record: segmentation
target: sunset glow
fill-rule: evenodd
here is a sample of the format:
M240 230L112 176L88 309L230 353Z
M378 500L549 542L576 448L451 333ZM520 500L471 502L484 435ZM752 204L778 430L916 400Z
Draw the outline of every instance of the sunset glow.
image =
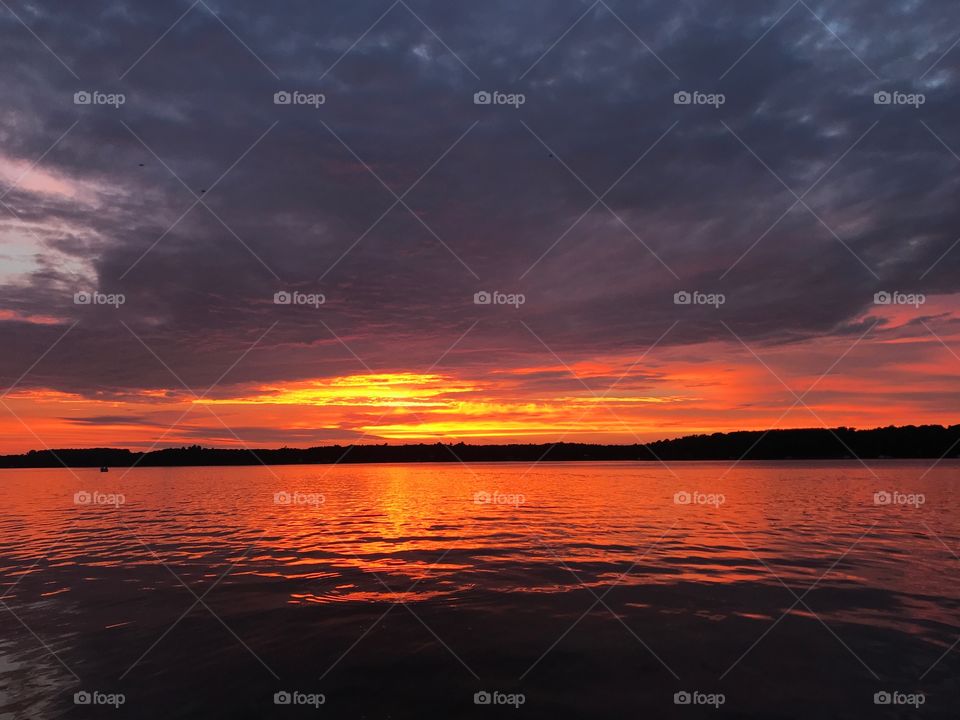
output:
M493 0L172 1L0 2L0 720L314 718L590 720L732 718L957 718L960 593L960 3L949 0Z
M18 388L5 399L1 451L18 452L37 446L75 447L122 446L145 448L204 443L234 447L362 442L509 441L533 442L574 441L634 443L687 434L744 429L837 426L872 427L891 423L950 423L954 418L955 376L960 364L948 347L960 341L960 334L940 334L947 346L920 326L892 314L886 318L870 344L849 336L762 350L761 362L735 341L656 349L644 358L609 356L565 364L540 362L489 371L469 368L421 373L404 372L360 373L264 384L220 386L198 399L173 382L168 387L93 394ZM784 384L800 396L813 387L800 405ZM841 355L843 359L828 375L823 374ZM947 315L936 317L942 328Z
M725 13L682 2L651 25L637 5L634 27L608 2L578 11L531 6L484 29L453 22L443 43L415 8L399 3L369 17L364 3L342 11L345 24L310 42L296 63L287 55L302 42L297 21L261 26L237 7L225 15L200 3L171 29L163 11L104 10L105 34L67 27L36 5L8 17L9 106L0 163L0 453L102 446L148 449L193 444L231 448L455 441L636 443L691 434L749 429L954 423L960 402L960 249L956 208L959 138L946 111L957 52L940 22L880 54L884 67L874 73L815 7ZM227 34L207 57L203 17ZM918 9L889 10L898 28ZM662 35L637 42L641 24ZM769 68L793 68L789 78L774 78ZM691 46L681 29L706 33ZM28 33L33 17L50 35ZM130 40L122 53L107 37Z

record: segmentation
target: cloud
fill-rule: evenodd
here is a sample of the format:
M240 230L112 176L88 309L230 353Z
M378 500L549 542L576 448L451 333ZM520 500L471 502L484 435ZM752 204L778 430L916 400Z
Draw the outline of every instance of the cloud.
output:
M424 373L442 356L446 373L467 375L553 363L552 352L571 365L598 356L636 357L657 341L665 352L720 342L742 351L729 329L753 347L812 347L824 337L857 337L879 289L897 289L947 297L960 291L960 230L956 77L960 50L948 54L960 8L944 5L826 1L776 10L764 2L609 3L591 8L579 2L487 3L466 8L432 0L397 6L371 28L384 9L344 0L328 7L297 1L267 11L251 2L198 5L165 34L183 10L123 2L51 11L17 2L13 7L50 49L8 17L0 26L4 95L0 176L8 183L42 156L0 206L0 344L0 377L11 382L59 338L68 322L80 321L23 381L23 385L84 394L179 389L181 380L199 394L216 382L254 386L376 371ZM482 289L525 294L522 308L475 306L472 295ZM320 308L274 305L274 292L293 289L326 295ZM522 108L474 105L478 89L525 93ZM925 92L923 108L875 105L875 91ZM723 308L676 306L677 290L724 294ZM74 105L77 90L125 93L122 107ZM74 305L78 289L125 295L121 308ZM675 105L675 91L724 93L723 107ZM273 104L279 90L325 93L320 107ZM545 375L541 386L563 394L565 381Z
M100 416L82 417L71 417L59 418L62 420L69 423L81 425L141 425L147 424L154 425L160 425L157 423L150 423L142 417L130 415L98 415Z

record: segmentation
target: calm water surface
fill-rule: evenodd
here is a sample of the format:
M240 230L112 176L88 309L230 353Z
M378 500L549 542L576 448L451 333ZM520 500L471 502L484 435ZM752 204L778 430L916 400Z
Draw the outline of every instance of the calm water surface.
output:
M137 469L0 471L0 717L271 718L714 717L767 718L955 717L960 697L960 557L960 463L946 460L930 471L931 462L830 463L693 463L664 466L651 463L478 464ZM875 692L923 694L924 706L876 705ZM520 702L523 706L475 704L475 693L487 691ZM714 696L720 707L674 704L677 692L690 692L696 704ZM274 704L277 692L301 693L293 702L325 701L320 706ZM90 706L74 703L77 692L101 693ZM120 694L125 702L118 708L95 704Z

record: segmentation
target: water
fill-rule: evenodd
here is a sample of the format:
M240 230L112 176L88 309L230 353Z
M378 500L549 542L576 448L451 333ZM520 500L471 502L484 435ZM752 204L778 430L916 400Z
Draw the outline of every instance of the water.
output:
M923 716L953 718L959 697L960 613L960 463L945 461L929 472L930 462L757 463L593 464L374 465L112 470L22 470L0 471L0 717L279 718L697 717L804 718L916 717L910 705L874 705L875 692L923 693ZM719 708L675 705L674 694L685 691L700 701L724 699ZM474 704L475 692L493 692L522 706ZM74 704L74 692L102 693L95 702L124 702L120 707ZM297 702L325 702L318 707L274 704L280 691L299 692ZM876 492L900 493L887 505L875 502Z

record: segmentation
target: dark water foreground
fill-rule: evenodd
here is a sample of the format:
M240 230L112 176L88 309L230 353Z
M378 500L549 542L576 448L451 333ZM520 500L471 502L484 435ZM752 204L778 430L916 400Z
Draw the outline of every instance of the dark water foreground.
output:
M23 469L0 474L0 718L266 718L626 718L860 718L955 717L960 698L960 545L960 464L947 460L930 471L930 462L762 464L617 464L402 466L135 469L132 473Z

